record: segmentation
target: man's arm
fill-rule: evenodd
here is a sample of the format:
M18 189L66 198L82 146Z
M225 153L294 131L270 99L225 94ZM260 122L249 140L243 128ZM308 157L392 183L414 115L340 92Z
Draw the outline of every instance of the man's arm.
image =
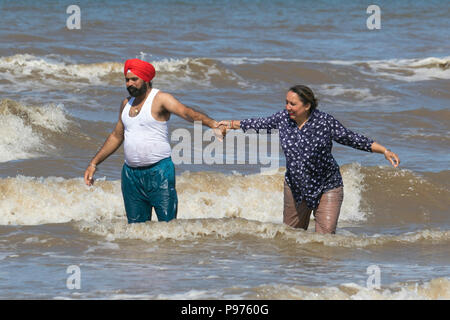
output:
M91 161L86 170L84 176L85 183L89 186L93 184L93 180L94 174L96 170L96 166L101 163L119 148L123 142L124 138L124 127L121 118L122 111L129 99L125 99L122 103L120 108L119 117L118 121L112 133L108 137L103 145Z
M200 121L202 124L207 126L211 128L218 128L218 122L208 117L206 114L202 113L184 105L171 95L167 93L162 92L158 94L160 94L163 108L169 112L177 115L186 120L190 122Z

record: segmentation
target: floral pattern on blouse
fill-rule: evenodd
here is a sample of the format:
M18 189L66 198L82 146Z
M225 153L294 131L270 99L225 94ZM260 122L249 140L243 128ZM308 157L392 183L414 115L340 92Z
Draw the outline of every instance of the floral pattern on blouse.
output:
M289 117L287 110L283 110L265 118L256 118L241 120L240 127L245 132L252 128L257 132L265 129L269 134L273 128L279 130L280 142L286 158L286 168L285 179L293 194L295 200L299 203L304 200L309 208L314 209L318 207L321 195L326 191L343 186L343 182L338 165L332 154L333 140L344 145L368 152L372 152L371 147L373 140L346 128L330 114L315 109L301 129L299 129L297 123Z

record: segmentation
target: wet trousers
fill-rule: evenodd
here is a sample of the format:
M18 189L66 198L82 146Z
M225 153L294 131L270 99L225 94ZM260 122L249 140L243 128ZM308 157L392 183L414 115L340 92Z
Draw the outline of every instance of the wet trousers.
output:
M283 222L288 225L295 228L302 228L307 230L309 225L311 212L313 212L315 219L315 231L319 233L335 233L343 199L343 187L340 187L324 192L321 197L318 207L314 210L308 207L305 201L298 203L295 201L291 190L285 181L284 184L284 199Z
M169 221L177 218L177 207L178 203L177 194L175 187L175 170L174 165L170 157L149 166L133 168L124 163L122 171L121 182L122 191L128 223L138 223L151 220L152 209L154 208L159 221Z

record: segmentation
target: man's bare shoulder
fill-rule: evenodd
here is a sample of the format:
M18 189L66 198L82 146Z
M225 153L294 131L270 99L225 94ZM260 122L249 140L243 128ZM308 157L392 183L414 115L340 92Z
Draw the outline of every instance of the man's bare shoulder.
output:
M159 112L173 112L172 108L170 107L176 104L177 100L174 96L169 93L161 91L160 92L159 90L154 99L154 104Z
M174 98L173 95L170 94L166 92L159 90L155 97L155 99L160 100L158 101L164 102L169 101L169 100Z

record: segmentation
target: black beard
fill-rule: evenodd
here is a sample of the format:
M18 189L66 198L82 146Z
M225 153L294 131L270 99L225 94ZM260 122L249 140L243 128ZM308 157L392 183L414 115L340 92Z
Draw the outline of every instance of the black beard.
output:
M146 93L147 89L146 83L145 85L144 83L140 89L135 88L137 87L131 86L127 87L127 90L132 97L137 97L142 95Z

